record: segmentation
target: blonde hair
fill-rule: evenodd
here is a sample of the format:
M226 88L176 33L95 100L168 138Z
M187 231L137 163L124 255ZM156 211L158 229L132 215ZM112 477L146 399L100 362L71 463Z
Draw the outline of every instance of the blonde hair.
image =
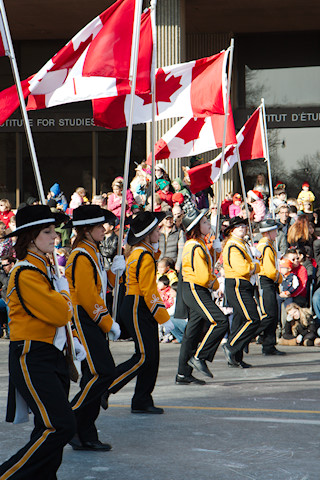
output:
M11 204L9 200L7 199L0 199L0 203L3 203L5 205L6 209L6 211L10 211L12 207L11 208Z
M86 195L86 191L84 187L79 187L74 191L77 193L81 196L85 196Z
M286 310L287 314L293 309L297 309L299 312L299 323L305 327L308 327L309 325L309 319L312 314L310 309L308 308L303 308L298 305L295 303L291 303L286 306Z

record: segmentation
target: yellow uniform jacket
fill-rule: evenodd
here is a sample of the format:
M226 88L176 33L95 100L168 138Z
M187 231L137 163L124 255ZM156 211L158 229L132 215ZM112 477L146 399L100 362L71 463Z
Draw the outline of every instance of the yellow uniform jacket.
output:
M100 262L100 254L98 248L94 243L84 240L78 244L77 249L73 250L67 262L65 272L69 285L71 299L74 309L76 326L79 330L79 320L77 306L81 306L93 321L101 328L104 333L109 332L112 326L113 320L107 309L105 302L105 293L106 285L103 285L106 275Z
M47 267L49 267L49 263L46 257L30 251L29 250L25 260L36 267L38 270L30 266L18 265L11 270L7 293L7 302L9 307L10 327L10 340L15 341L28 340L39 341L54 344L57 334L57 329L66 325L72 318L72 307L69 295L66 291L58 292L54 290L47 274Z
M209 250L205 242L201 239L190 239L185 243L182 254L182 273L183 281L196 284L207 288L210 284L210 288L217 289L219 285L216 277L213 273L213 260L212 262L213 249Z
M277 267L277 253L270 239L266 237L262 237L257 246L258 250L261 252L262 256L260 259L260 269L259 276L265 276L272 280L276 283L282 283L282 276Z
M260 271L260 267L258 263L254 263L251 256L248 251L249 247L244 240L242 240L239 238L231 235L231 236L227 241L224 247L223 252L223 263L225 275L225 278L237 278L250 281L250 277Z
M151 245L144 242L139 242L133 249L126 261L126 295L136 295L143 296L146 304L152 315L159 324L162 324L168 321L170 317L161 299L157 289L156 280L156 271L154 255ZM143 256L139 263L139 258L143 253ZM159 258L159 251L157 256Z

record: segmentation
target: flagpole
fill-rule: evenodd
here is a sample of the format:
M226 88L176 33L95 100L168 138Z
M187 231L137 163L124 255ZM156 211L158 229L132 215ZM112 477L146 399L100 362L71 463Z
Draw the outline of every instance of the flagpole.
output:
M261 99L263 122L262 120L263 128L263 143L265 152L265 156L267 163L268 174L269 186L270 195L271 209L272 217L274 220L275 216L275 212L273 198L273 189L272 182L271 169L269 151L267 133L267 128L266 115L264 98Z
M131 83L130 110L127 132L126 146L123 181L122 199L119 232L117 254L121 256L126 214L126 197L128 186L128 182L130 161L131 145L132 137L133 119L134 99L136 87L136 81L138 61L138 56L140 35L141 13L143 0L136 0L135 5L135 14L134 19L132 43L130 67L130 71L129 75ZM117 271L115 281L113 303L113 318L116 320L119 289L119 282L120 276Z
M9 57L14 77L19 99L21 112L23 119L26 136L35 177L40 201L44 205L46 204L46 200L45 196L35 148L32 134L30 126L23 93L21 83L19 72L14 52L9 26L7 19L3 0L0 0L0 11L2 23L8 48L5 54ZM70 322L68 322L66 326L68 333L72 357L75 359L75 350L73 340L73 336ZM61 276L59 270L58 260L57 259L55 249L53 255L55 271L58 278Z
M229 52L229 62L228 71L227 88L225 110L224 128L223 135L223 139L221 160L220 169L220 174L218 190L217 211L216 237L217 240L219 236L220 222L220 213L222 198L223 169L224 165L225 154L226 138L227 128L229 109L229 104L231 84L231 80L233 57L234 43L234 39L232 38L230 43Z
M151 136L151 153L152 157L151 170L151 209L153 212L155 205L154 201L155 199L155 127L156 105L156 77L155 79L156 69L157 48L156 39L156 8L157 0L151 0L151 21L153 36L153 62L152 69L153 73L152 80L152 113Z
M9 57L16 86L19 99L21 112L23 119L26 136L33 167L35 177L37 185L39 196L41 203L45 204L45 196L39 168L34 144L33 139L26 108L23 92L22 90L20 77L14 52L9 26L7 19L3 0L0 0L0 11L5 34L6 40L8 46L8 50L5 54Z

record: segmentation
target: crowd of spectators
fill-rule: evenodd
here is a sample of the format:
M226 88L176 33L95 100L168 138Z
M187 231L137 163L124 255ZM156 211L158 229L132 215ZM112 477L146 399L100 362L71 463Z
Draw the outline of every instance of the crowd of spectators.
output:
M263 173L258 175L252 189L247 191L246 202L240 192L228 192L222 202L219 216L212 188L192 194L189 188L190 183L187 169L184 170L184 177L171 180L163 164L157 163L155 170L155 191L153 208L151 202L151 167L143 162L135 168L135 175L125 196L126 208L126 232L132 219L141 211L167 212L161 226L159 245L161 254L157 267L158 291L168 310L175 327L170 333L159 331L161 341L180 343L187 320L174 318L174 313L182 254L186 238L181 222L185 213L193 206L199 209L207 209L211 224L211 231L207 238L208 245L215 239L217 220L220 216L219 240L224 241L224 230L228 228L230 219L234 217L250 218L255 244L261 239L258 230L259 222L275 215L279 225L276 246L279 252L280 266L284 281L279 287L278 299L282 322L279 326L279 334L283 342L300 345L319 345L320 319L320 240L316 233L318 218L313 208L315 197L306 181L297 199L287 198L286 185L279 183L273 187L273 202L270 196L269 186ZM85 189L81 186L77 187L68 202L58 182L54 183L48 190L47 199L48 204L53 211L61 210L72 216L73 210L83 204L96 204L113 212L119 220L105 226L105 238L100 247L105 269L109 270L118 247L118 232L123 196L123 177L116 177L112 182L110 190L89 198ZM14 238L4 239L5 234L15 229L15 215L8 200L0 199L0 257L2 262L0 316L2 327L2 336L8 337L7 312L5 307L6 281L8 274L8 265L13 266L15 257L14 246ZM62 273L71 249L73 235L73 231L60 228L56 245L56 251L59 265ZM217 304L224 309L223 296L223 266L221 257L216 259L215 269L220 285L219 291L215 293ZM112 292L108 290L107 297L108 307L112 307ZM202 161L192 157L191 166L195 166ZM28 198L27 204L37 203L36 198ZM232 322L232 309L226 307L228 311L229 319Z

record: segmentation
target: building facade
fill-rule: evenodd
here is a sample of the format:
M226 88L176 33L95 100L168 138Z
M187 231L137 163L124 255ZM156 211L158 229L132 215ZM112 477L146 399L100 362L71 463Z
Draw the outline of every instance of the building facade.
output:
M290 171L301 171L301 178L313 173L312 166L317 160L320 123L320 48L320 30L318 24L320 5L316 0L301 1L249 0L157 0L157 66L163 66L211 55L229 46L232 37L235 45L232 79L232 104L237 131L264 97L266 103L271 157L274 179L290 178ZM107 130L93 126L90 101L58 107L29 113L45 191L57 180L68 197L80 185L85 187L90 195L109 188L114 177L123 173L126 130ZM25 78L34 73L80 29L113 2L98 0L70 2L44 2L40 0L12 0L5 2L21 77ZM0 128L0 195L18 204L30 195L36 196L36 186L20 115L18 111ZM131 171L150 151L150 125L134 126L131 160ZM246 186L252 189L255 175L267 171L264 162L255 161L244 166ZM1 58L0 89L7 88L13 82L8 58ZM181 176L182 165L189 165L189 158L165 161L171 177ZM223 184L224 192L238 190L238 174L235 168L225 176ZM160 137L175 121L170 119L158 123L155 137ZM217 152L209 152L203 155L205 161L212 159Z

